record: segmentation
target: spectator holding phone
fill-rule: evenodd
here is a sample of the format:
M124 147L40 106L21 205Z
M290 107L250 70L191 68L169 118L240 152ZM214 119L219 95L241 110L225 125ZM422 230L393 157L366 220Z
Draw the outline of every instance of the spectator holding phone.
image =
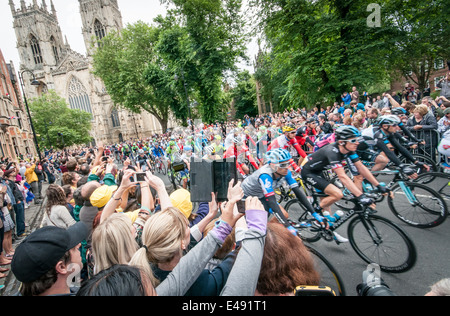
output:
M446 75L446 76L441 79L436 85L436 87L441 89L440 92L440 96L442 96L446 98L446 99L450 99L450 70Z

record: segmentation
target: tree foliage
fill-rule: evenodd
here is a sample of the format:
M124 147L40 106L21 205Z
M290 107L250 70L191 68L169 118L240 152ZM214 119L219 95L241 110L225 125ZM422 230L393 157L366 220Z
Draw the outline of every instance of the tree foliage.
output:
M38 135L38 141L40 145L48 148L52 146L59 148L68 147L74 145L86 144L90 142L91 138L90 134L92 117L90 113L75 109L70 109L67 104L66 100L58 96L55 91L51 90L49 92L37 98L33 99L30 103L30 111L33 113L32 118L36 133Z
M257 101L256 92L255 82L254 80L248 71L241 71L237 76L237 80L236 85L231 91L231 96L234 102L234 106L236 110L236 117L241 118L248 114L251 117L258 115Z
M245 25L241 10L242 0L166 0L165 3L172 4L175 8L169 11L169 20L177 22L183 30L173 37L178 39L178 46L167 45L174 42L167 40L162 50L171 60L176 61L175 66L178 70L178 74L184 73L184 79L198 104L197 109L202 119L207 122L224 119L226 110L229 106L227 96L224 90L226 73L237 71L236 62L241 58L245 59L246 42L248 38L244 33Z
M389 40L388 44L390 48L387 54L387 58L392 69L403 77L407 78L418 87L421 91L425 88L430 77L433 71L433 66L436 59L440 59L445 60L450 59L450 49L448 45L450 28L448 16L450 6L447 1L439 0L427 1L409 0L411 1L389 0L383 1L383 11L387 14L386 23L394 35Z
M382 79L387 75L387 68L381 57L385 51L385 40L389 35L389 29L383 27L371 28L367 26L368 11L366 6L372 1L360 0L355 1L341 0L332 1L322 0L315 1L301 0L272 0L268 1L256 0L251 3L259 9L260 23L270 48L270 73L274 76L281 73L286 75L283 83L287 88L284 96L285 106L304 106L311 107L322 102L331 102L337 100L343 91L349 91L353 85L361 87L369 85Z
M139 21L124 28L119 32L110 32L106 37L102 39L100 47L96 51L93 56L94 74L102 79L109 94L116 105L127 109L135 113L146 111L155 116L162 126L164 132L167 127L169 116L169 108L167 98L160 99L161 94L157 92L160 86L154 86L150 85L144 76L149 66L158 62L158 57L155 48L158 42L159 33L157 29L144 22Z

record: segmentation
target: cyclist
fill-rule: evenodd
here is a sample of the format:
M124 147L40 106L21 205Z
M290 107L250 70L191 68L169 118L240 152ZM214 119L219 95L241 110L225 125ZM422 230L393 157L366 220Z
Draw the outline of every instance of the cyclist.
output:
M244 154L245 156L256 170L258 170L259 166L258 164L251 154L248 147L245 145L240 137L235 137L232 141L233 145L229 147L226 151L223 156L224 159L231 158L236 158L236 165L237 169L244 179L250 173L250 169L245 163L245 162L241 160L241 155Z
M138 165L142 171L143 172L144 172L149 169L151 169L151 166L149 162L149 158L145 153L143 149L139 149L138 152L138 154L135 159L136 165Z
M184 189L187 189L189 178L190 166L190 162L191 158L193 155L193 148L190 146L184 146L183 150L183 154L181 155L181 159L185 164L186 168L184 170L180 171L181 178L183 182L182 186L183 186Z
M323 210L330 211L330 206L343 198L343 194L341 190L324 178L323 171L331 168L338 177L344 187L348 189L358 200L363 205L369 205L373 204L373 200L365 195L362 191L349 177L346 173L343 163L346 160L351 172L360 175L365 178L384 195L390 191L387 188L379 183L369 170L362 163L359 157L355 152L359 143L361 135L358 129L352 126L345 125L337 129L335 133L336 142L325 146L308 157L308 161L303 167L301 174L302 179L316 189L324 193L328 196L320 200L320 205L314 211L321 214ZM342 242L345 240L337 240Z
M281 135L271 142L267 150L270 151L277 148L286 149L290 148L291 146L295 148L301 158L299 160L299 164L301 164L303 160L307 155L300 146L297 141L295 136L297 132L296 127L292 124L286 124L282 129L284 135ZM292 158L289 162L295 172L300 172L300 167L296 164Z
M215 150L215 153L221 157L223 156L225 149L223 145L222 144L222 137L219 135L215 135L213 140L211 146L214 146Z
M156 158L162 158L165 154L162 148L160 147L158 142L155 142L154 146L151 149L151 154Z
M366 161L371 159L376 164L372 167L372 171L382 171L391 160L396 166L403 167L402 163L392 149L396 149L406 158L415 165L421 168L425 168L428 172L430 168L422 162L416 160L408 150L401 143L402 136L398 132L401 121L397 116L392 115L381 116L376 125L363 130L362 135L365 137L366 141L357 148L358 152L369 152L366 150L372 147L375 151L370 158L364 154L362 158ZM412 174L411 178L417 178L417 174Z
M165 152L168 162L168 170L170 170L172 162L174 162L176 157L178 156L180 152L178 147L175 141L174 140L170 140L172 141L169 141L168 146Z
M288 150L277 148L266 153L267 163L262 167L249 176L242 182L241 187L243 189L245 197L252 196L258 197L268 212L274 214L279 221L295 235L298 234L292 223L283 213L281 206L277 203L274 190L283 178L284 178L299 200L306 208L319 222L324 223L323 217L316 213L305 195L301 190L297 182L293 177L289 168L292 158Z

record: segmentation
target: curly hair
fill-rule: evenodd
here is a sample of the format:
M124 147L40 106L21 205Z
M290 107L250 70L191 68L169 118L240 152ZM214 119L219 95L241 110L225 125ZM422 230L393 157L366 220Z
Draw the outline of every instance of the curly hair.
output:
M66 196L64 191L61 186L55 184L51 184L47 189L46 194L47 199L46 208L47 215L50 216L51 210L53 206L60 205L65 206L67 205Z

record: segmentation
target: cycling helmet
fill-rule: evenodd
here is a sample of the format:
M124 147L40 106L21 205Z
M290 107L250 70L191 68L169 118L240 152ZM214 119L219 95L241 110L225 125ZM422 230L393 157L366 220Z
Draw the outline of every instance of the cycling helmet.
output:
M277 148L270 151L266 153L267 162L276 164L286 162L290 160L292 158L290 153L286 150L281 148Z
M169 146L175 146L176 144L176 142L174 141L170 141L169 144Z
M392 109L391 113L394 115L407 115L407 111L404 109L400 107L395 107L397 108Z
M378 126L385 125L397 125L401 123L401 120L395 115L386 115L381 117L380 117L377 123Z
M138 154L144 154L144 150L142 149L141 148L138 152Z
M339 127L335 132L335 137L336 141L342 140L346 140L354 138L358 138L361 137L361 133L360 132L356 127L348 125L346 125Z
M238 144L242 143L242 140L240 136L236 137L235 137L232 139L233 143Z
M191 151L194 149L190 146L185 146L184 149L185 152L190 151Z
M288 124L284 126L283 125L282 131L283 133L287 132L291 132L297 129L295 127L293 124Z
M307 131L307 127L305 126L301 127L297 130L296 136L301 137L307 136L306 135Z
M215 147L213 146L207 146L209 147L205 147L204 150L206 154L210 155L214 155L215 153Z

